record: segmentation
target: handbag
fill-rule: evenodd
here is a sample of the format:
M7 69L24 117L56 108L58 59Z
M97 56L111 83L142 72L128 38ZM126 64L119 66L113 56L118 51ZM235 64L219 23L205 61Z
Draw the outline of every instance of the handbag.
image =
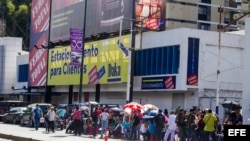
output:
M198 127L195 123L191 123L190 127L192 127L190 128L194 130L198 129Z

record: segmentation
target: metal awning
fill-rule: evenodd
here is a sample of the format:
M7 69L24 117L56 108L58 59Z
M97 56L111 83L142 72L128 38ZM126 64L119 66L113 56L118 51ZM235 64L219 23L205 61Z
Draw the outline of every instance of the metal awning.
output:
M43 92L18 92L11 94L14 95L34 95L41 96L45 96L45 93Z
M14 92L16 93L12 93L12 95L32 95L35 96L33 95L41 96L45 96L45 92ZM62 94L59 92L50 92L49 94L53 96L59 96Z

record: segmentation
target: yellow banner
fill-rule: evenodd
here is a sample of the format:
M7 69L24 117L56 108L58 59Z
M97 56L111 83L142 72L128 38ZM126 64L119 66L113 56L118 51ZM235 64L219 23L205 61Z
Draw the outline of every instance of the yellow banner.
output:
M116 83L127 82L128 60L128 55L130 44L130 35L126 35L121 37L121 43L118 37L104 40L85 43L84 47L84 51L83 79L82 84L99 84ZM80 72L81 66L74 66L70 64L71 58L70 59L71 51L71 47L69 46L63 47L57 47L49 50L48 67L48 75L47 81L48 85L79 85L80 81Z

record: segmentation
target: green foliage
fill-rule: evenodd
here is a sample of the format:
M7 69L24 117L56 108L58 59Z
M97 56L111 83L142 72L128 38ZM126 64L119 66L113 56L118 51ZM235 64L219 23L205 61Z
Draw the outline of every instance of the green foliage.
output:
M4 14L6 16L4 16L6 20L6 36L15 37L22 37L23 39L23 48L26 49L28 48L29 40L29 34L30 16L30 10L31 0L6 0L6 4L5 2L0 3L3 6L1 7L6 7L6 10Z
M9 16L13 16L14 13L16 8L15 7L15 6L12 2L11 0L7 0L7 15Z

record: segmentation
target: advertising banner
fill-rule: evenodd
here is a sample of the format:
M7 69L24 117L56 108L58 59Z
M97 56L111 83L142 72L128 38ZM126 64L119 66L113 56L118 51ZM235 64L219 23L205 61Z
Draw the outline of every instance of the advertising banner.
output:
M87 14L86 19L87 25L86 32L86 36L96 35L97 34L105 32L107 33L114 32L118 32L120 28L120 22L122 18L132 19L133 11L132 13L133 9L134 0L89 0L87 3ZM123 29L127 29L130 28L130 21L128 20L123 20Z
M69 31L71 27L82 29L83 29L84 17L85 0L52 0L51 15L50 35L50 41L54 43L56 43L60 41L60 40L64 41L68 41L70 38L70 36Z
M118 83L127 82L128 61L128 57L127 53L131 43L130 39L130 35L122 36L120 41L118 37L104 40L85 43L84 47L83 74L83 84L98 84ZM65 47L58 47L49 50L48 79L48 85L79 85L80 80L79 79L81 66L75 66L70 64L71 46Z
M89 36L94 35L105 32L107 33L114 32L118 32L120 27L120 19L125 18L132 19L133 12L132 8L133 8L134 1L126 0L87 0L89 1L83 0L52 0L51 16L50 37L50 41L56 43L60 41L60 40L64 41L68 41L70 38L69 32L68 32L71 27L83 29L84 27L84 20L86 20L86 27L85 32L86 37L91 37ZM123 20L123 29L127 29L130 28L130 20ZM85 4L87 3L86 15L86 19L84 17L85 13Z
M188 54L187 71L187 80L186 84L189 85L198 86L198 72L199 56L199 38L188 38Z
M142 90L149 89L147 90L154 89L175 89L176 87L176 76L162 76L160 77L143 77L142 80L141 88Z
M166 22L166 0L136 0L135 7L136 26L140 28L142 28L150 30L165 30Z
M50 0L32 0L31 16L30 33L30 37L29 58L29 78L28 85L31 86L45 86L46 84L47 68L47 50L42 48L41 49L41 45L47 46L48 44L48 36L49 32L48 31L49 27L50 7Z
M70 36L71 52L71 60L70 64L74 66L81 66L82 60L82 52L83 36L83 31L82 29L70 28Z

